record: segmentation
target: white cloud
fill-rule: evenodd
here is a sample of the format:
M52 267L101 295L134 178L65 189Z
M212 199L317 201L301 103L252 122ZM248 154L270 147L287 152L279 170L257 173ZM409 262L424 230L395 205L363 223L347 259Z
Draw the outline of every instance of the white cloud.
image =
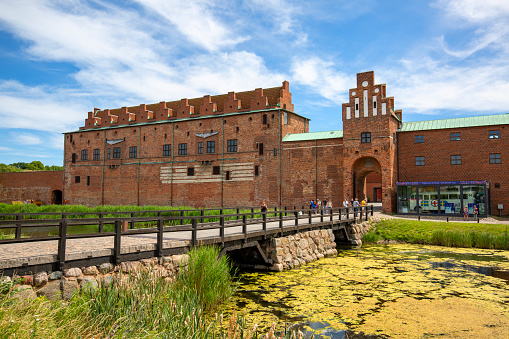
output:
M12 142L18 143L24 145L37 145L42 143L42 141L40 137L36 135L24 132L11 132L10 134Z
M213 15L219 4L213 1L197 0L189 0L185 1L175 0L135 0L148 9L157 13L173 25L192 42L210 51L216 51L226 47L232 47L248 39L248 36L238 36L231 28L235 25L227 25Z
M345 101L348 97L348 90L355 82L355 75L347 75L340 71L336 70L333 62L327 61L317 57L313 57L305 59L294 59L291 66L292 82L309 87L311 91L337 104Z
M9 147L0 146L0 151L10 151L13 149Z
M435 4L444 10L446 14L452 17L462 19L477 24L485 24L490 22L491 20L509 15L509 2L506 0L485 0L481 1L477 0L440 0Z

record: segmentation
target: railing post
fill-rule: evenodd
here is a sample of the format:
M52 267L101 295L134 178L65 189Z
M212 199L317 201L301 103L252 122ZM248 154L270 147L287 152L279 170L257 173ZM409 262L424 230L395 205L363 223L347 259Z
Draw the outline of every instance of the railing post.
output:
M320 222L323 223L324 216L324 212L323 208L321 209L320 210Z
M180 213L180 219L181 217L180 224L183 225L184 225L184 211L181 210Z
M350 209L348 206L346 209L346 218L348 221L349 217L349 213Z
M130 229L134 229L135 227L135 221L133 220L131 220L130 225ZM135 216L135 212L131 212L130 215L131 213L131 218L134 218Z
M102 233L104 228L104 214L105 213L101 212L99 214L99 233Z
M204 221L204 211L202 208L200 213L201 217L201 223L205 222Z
M163 219L162 219L159 214L159 217L157 221L158 234L157 235L157 249L158 257L162 257L163 255L163 244L164 226Z
M192 237L191 242L193 247L196 247L197 245L197 219L193 218L192 221Z
M244 235L244 239L246 242L247 238L247 217L244 213L242 216L242 228L243 226L242 230Z
M371 216L373 217L374 209L372 204L370 207L371 212Z
M295 226L298 226L299 222L299 213L298 211L294 211L295 221Z
M312 224L312 213L311 209L308 213L309 217L309 224Z
M279 215L279 226L281 230L282 233L283 230L283 215L287 213L286 212L282 213L284 212L280 212Z
M22 222L21 224L22 216L21 214L17 214L16 216L16 220L19 221L16 225L15 237L16 239L20 239L21 237L21 230Z
M330 211L330 220L332 223L333 219L333 209L331 206ZM340 214L340 221L341 219L341 212Z
M115 228L114 249L114 257L115 263L116 265L120 264L121 260L120 256L121 250L121 243L122 221L120 220L115 220Z
M236 215L237 213L236 219L239 220L240 219L239 212L240 214L240 209L238 208L236 208Z
M263 227L264 235L266 235L267 227L267 212L261 212L263 213L262 218L263 216Z
M225 221L224 216L221 215L220 218L220 236L222 245L224 246L224 242L225 226ZM222 215L222 211L221 209L221 213Z
M58 269L63 272L65 260L66 244L67 223L65 219L65 215L64 214L62 220L59 224L59 232L58 253L57 257L58 263Z
M365 206L365 221L368 221L368 208L369 207Z
M254 208L251 208L251 218L254 218Z

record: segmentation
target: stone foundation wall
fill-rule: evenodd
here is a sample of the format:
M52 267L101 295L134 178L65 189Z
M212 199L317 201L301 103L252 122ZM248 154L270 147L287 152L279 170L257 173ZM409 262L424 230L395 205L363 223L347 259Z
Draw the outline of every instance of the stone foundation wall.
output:
M376 227L376 223L381 219L371 217L368 221L364 221L360 223L354 224L350 224L346 226L347 233L350 240L353 245L362 245L362 236L370 231L372 227Z
M271 240L269 251L273 264L270 270L280 271L322 258L327 255L337 255L335 239L334 235L331 229L325 230L316 230L299 233L290 236L279 238L275 238Z
M45 272L40 272L36 274L22 276L22 283L14 288L19 291L18 295L20 299L31 298L35 298L38 296L45 296L51 299L60 299L69 300L74 293L84 288L96 288L101 284L109 284L117 275L138 272L145 269L152 269L155 274L169 281L174 280L181 267L187 266L188 260L188 255L174 255L161 258L142 259L138 261L124 262L116 266L110 263L105 263L99 266L92 266L79 268L75 267L63 271ZM11 281L11 277L5 276L0 281Z

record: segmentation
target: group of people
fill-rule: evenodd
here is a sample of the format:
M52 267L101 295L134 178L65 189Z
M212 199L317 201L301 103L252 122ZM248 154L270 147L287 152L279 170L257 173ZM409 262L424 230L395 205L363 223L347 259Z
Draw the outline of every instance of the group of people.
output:
M310 209L312 209L315 214L320 210L323 209L324 213L325 214L332 213L332 201L326 198L322 201L319 199L310 201Z
M364 198L360 203L357 198L353 199L352 197L351 201L348 201L346 198L343 202L343 207L349 208L347 207L353 207L355 216L356 218L359 211L360 209L360 215L362 218L362 207L367 206L367 198Z
M476 204L474 204L472 209L472 213L474 217L474 221L477 221L478 215L478 209ZM463 216L465 221L468 221L469 219L469 210L468 206L465 206L463 212Z

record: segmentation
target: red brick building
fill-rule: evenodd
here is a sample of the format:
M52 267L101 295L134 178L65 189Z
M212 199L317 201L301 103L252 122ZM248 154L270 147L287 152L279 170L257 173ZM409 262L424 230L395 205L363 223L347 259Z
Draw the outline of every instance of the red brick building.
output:
M11 203L14 201L29 201L40 202L43 204L62 204L63 171L28 171L26 172L0 173L0 203Z
M382 201L384 210L405 213L437 213L458 214L464 206L476 205L498 214L498 205L503 203L505 215L509 207L509 172L502 167L508 156L509 143L505 128L509 126L509 114L407 123L403 122L401 110L395 110L394 97L386 97L386 84L376 84L373 71L357 74L357 86L349 91L349 102L342 105L343 130L309 133L309 120L294 112L288 81L280 87L192 99L108 110L94 109L85 121L85 126L76 131L65 133L64 185L65 199L71 204L99 205L104 204L164 205L206 207L229 206L257 206L263 199L270 205L307 205L310 199L329 199L338 207L343 199L371 197Z

